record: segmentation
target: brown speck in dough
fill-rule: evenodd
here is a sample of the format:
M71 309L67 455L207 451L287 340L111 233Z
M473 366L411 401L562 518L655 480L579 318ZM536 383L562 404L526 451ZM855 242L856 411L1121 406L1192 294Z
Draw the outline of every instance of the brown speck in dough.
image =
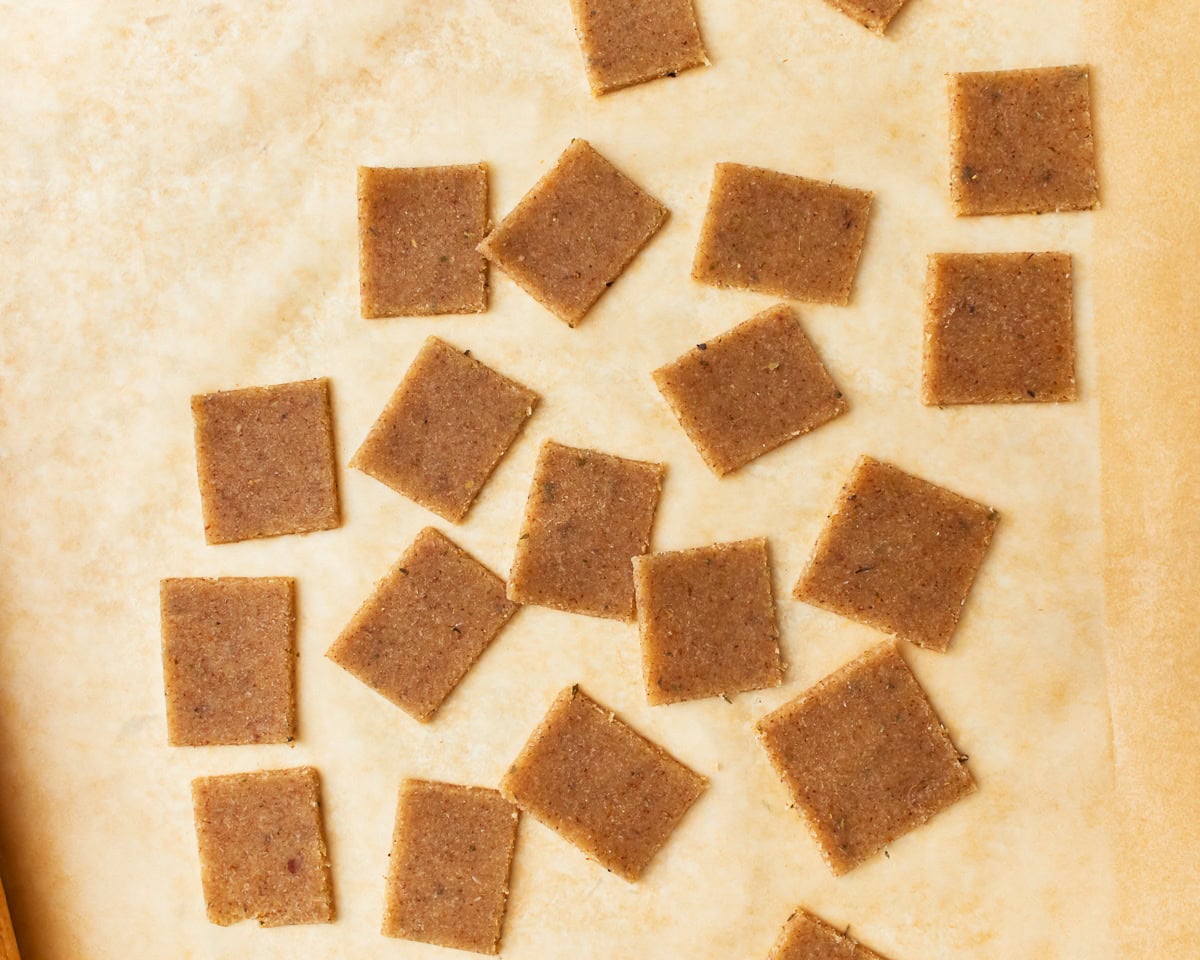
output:
M562 691L503 779L500 787L505 796L604 866L631 882L638 880L688 810L706 788L708 781L650 742L574 685Z
M1067 401L1076 399L1072 271L1069 253L993 253L989 254L936 254L929 258L927 275L923 386L923 401L930 405Z
M708 63L697 24L692 0L572 0L576 27L584 57L589 83L594 94L599 95L631 85L663 77L675 77L679 72Z
M804 909L799 909L787 920L766 960L887 960L885 958L859 943L845 931L841 931Z
M951 194L957 215L1040 213L1094 209L1099 200L1091 116L1088 68L1080 66L954 74L949 79L951 118Z
M862 457L817 541L807 567L795 587L793 596L932 650L943 651L947 648L998 521L997 511L870 457Z
M974 782L924 692L892 641L871 649L757 723L759 738L834 874L849 871L975 789Z

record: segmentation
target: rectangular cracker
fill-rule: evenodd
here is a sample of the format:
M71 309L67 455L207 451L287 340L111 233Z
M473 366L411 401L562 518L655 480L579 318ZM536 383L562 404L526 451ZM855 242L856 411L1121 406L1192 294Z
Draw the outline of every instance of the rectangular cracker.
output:
M716 286L744 289L804 301L838 304L848 303L866 234L872 197L871 193L770 170L733 163L717 163L691 276L696 280Z
M584 140L574 139L558 160L482 243L479 250L536 300L570 326L575 327L593 305L614 282L667 218L667 209L626 176Z
M943 651L947 648L998 521L997 511L865 455L859 460L812 552L808 565L794 589L795 598L819 606L929 649Z
M826 0L832 6L869 29L881 35L885 33L891 22L908 0Z
M308 767L198 778L191 783L203 887L209 921L224 926L252 918L264 926L333 922L335 918L329 865L320 810L320 784L318 772Z
M517 609L506 597L504 582L436 529L425 527L328 650L326 656L419 721L428 722Z
M777 305L714 337L652 373L655 383L707 465L718 475L729 473L796 437L805 434L846 411L846 402L788 304Z
M891 641L871 649L758 722L755 728L772 764L783 781L829 866L838 875L846 873L976 789L973 779L922 688Z
M219 579L165 579L160 584L162 649L169 744L187 746L291 742L296 734L296 708L294 683L295 641L294 581L288 578L223 578Z
M410 779L401 786L388 873L383 935L491 955L498 954L507 904L509 878L520 812L495 790Z
M542 447L534 473L507 589L509 599L588 615L630 621L634 615L634 587L630 560L647 551L664 472L663 465L636 461L547 441Z
M339 526L340 521L328 379L313 380L211 393L192 397L197 467L206 541L211 544L329 529Z
M433 336L427 338L402 380L349 464L448 520L458 523L466 514L496 466L516 438L540 398L533 392L443 341Z
M708 63L697 23L692 0L571 0L578 35L592 92L597 96L631 85L668 76Z
M784 667L780 652L766 539L757 539L647 555L633 558L637 613L642 648L643 672L649 703L657 705L773 687L782 683Z
M486 232L488 221L488 167L481 164L416 168L358 168L358 206L361 315L366 318L478 313L487 309L487 264L476 248Z
M637 881L686 813L707 787L707 779L695 773L587 696L576 685L561 691L501 782L501 792L524 811L541 821L609 870L632 882Z
M786 922L768 956L767 960L887 960L857 941L847 932L839 931L830 924L804 909L798 909Z

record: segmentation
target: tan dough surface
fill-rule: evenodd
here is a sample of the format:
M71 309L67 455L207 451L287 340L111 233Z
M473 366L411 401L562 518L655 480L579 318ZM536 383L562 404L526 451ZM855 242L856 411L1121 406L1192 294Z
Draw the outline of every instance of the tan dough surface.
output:
M512 960L765 957L785 920L800 903L895 960L1111 960L1113 776L1103 650L1097 365L1093 302L1095 214L955 220L947 191L947 71L1095 62L1101 172L1119 218L1107 86L1121 73L1090 36L1081 1L913 0L882 40L823 2L700 0L697 9L712 67L593 99L582 70L569 5L559 0L172 5L134 0L102 7L81 1L8 11L0 51L9 79L2 87L0 324L0 868L25 960L344 957L432 959L450 954L379 935L396 789L406 776L494 786L559 689L576 682L712 783L637 886L606 873L530 817L521 823L503 953ZM437 525L494 571L508 570L537 450L545 439L668 465L652 550L768 536L787 674L779 689L651 709L644 701L636 626L535 608L521 609L430 725L420 726L322 656L372 584L430 519L429 513L345 465L426 336L434 332L545 398L461 526ZM832 877L753 737L752 722L882 638L877 633L788 598L842 481L865 452L997 508L1004 517L948 654L905 651L979 783L979 790L847 877ZM657 392L649 373L697 342L773 304L775 298L703 286L688 278L715 162L746 163L873 190L876 200L850 306L797 306L802 323L850 404L847 414L718 481L704 465ZM481 316L365 321L358 315L355 168L489 162L493 218L512 208L573 137L584 137L672 211L669 220L576 330L569 329L494 270L490 311ZM1069 250L1076 258L1079 403L937 411L919 402L925 255L953 250ZM158 635L157 581L178 576L296 577L299 733L295 746L167 748ZM330 377L344 525L307 536L205 547L195 478L189 398L198 392ZM205 920L188 790L191 777L307 764L320 769L338 920L325 927L219 929Z

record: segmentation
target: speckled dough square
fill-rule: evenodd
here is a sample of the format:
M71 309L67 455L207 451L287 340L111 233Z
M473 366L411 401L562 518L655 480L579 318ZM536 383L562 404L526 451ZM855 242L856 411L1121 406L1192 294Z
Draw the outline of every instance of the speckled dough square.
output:
M220 579L166 579L160 585L162 647L169 744L190 746L289 742L294 739L296 718L293 665L295 661L293 581L286 578L224 578Z
M766 960L887 960L885 958L859 943L852 937L805 910L799 909L788 919Z
M595 150L587 141L577 139L510 213L487 237L479 249L532 297L573 328L606 290L610 287L665 220L668 210Z
M957 215L1011 214L1085 210L1095 207L1099 200L1091 116L1088 68L1080 66L955 74L950 77L951 137L951 193Z
M633 561L637 611L647 696L650 704L663 704L779 686L784 668L780 652L766 540L758 539L636 557Z
M884 34L891 22L905 4L906 0L826 0L834 7L866 27L877 33Z
M520 812L496 790L409 779L401 788L390 859L383 933L388 936L492 955L498 953L507 904L509 877Z
M535 393L437 338L429 337L349 465L371 476L449 521L458 522L463 518L539 401Z
M697 24L692 0L572 0L572 6L590 86L594 94L599 95L634 84L667 76L708 63Z
M963 757L952 742L918 682L892 642L886 642L864 654L758 722L757 731L768 756L835 874L844 874L976 789Z
M415 718L427 723L517 609L506 597L503 581L437 530L425 528L351 620L327 653L329 658Z
M212 393L192 397L198 477L207 543L214 544L336 528L340 523L328 379L314 380Z
M865 237L872 195L862 191L761 168L721 162L717 166L692 271L694 279L717 286L739 288L804 301L838 304L848 303Z
M479 313L487 309L487 265L476 249L486 232L488 221L488 170L484 164L417 168L358 168L358 199L361 312L364 318Z
M333 922L335 918L329 867L320 809L320 782L316 769L308 767L199 778L191 783L204 893L209 920L222 926L253 918L264 926Z
M562 691L501 782L501 791L520 808L550 827L601 865L632 882L638 880L689 809L707 787L707 781L629 727L575 686Z
M947 648L998 521L997 511L872 458L862 457L817 541L810 560L794 591L795 598L820 606L927 648L943 652Z
M525 515L507 588L511 600L600 617L632 621L634 614L634 592L631 559L648 551L654 517L661 490L664 468L659 464L636 461L547 441L540 452L526 505Z
M789 306L780 304L695 347L670 364L653 372L655 383L707 465L720 476L734 470L792 439L808 432L844 412L847 404Z
M994 253L986 254L937 254L928 259L923 377L923 402L932 405L1066 401L1076 399L1074 331L1072 313L1073 286L1070 255L1065 253Z

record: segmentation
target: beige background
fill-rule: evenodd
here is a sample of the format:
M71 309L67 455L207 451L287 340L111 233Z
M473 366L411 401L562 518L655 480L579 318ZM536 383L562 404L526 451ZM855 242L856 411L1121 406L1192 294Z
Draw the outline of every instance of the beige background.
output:
M699 0L712 67L594 100L588 95L566 3L550 0L334 3L58 5L57 12L7 7L0 32L3 197L0 377L0 846L14 919L26 959L349 956L433 958L451 953L379 936L386 854L399 781L407 774L494 785L559 687L575 681L714 782L638 887L607 874L532 820L522 823L504 955L520 958L640 956L761 957L796 904L811 907L893 958L1114 957L1113 769L1104 669L1096 338L1091 297L1098 259L1091 214L954 220L946 190L946 71L1093 62L1102 104L1116 40L1078 1L914 0L881 40L816 0ZM544 437L669 464L654 546L665 549L764 534L770 537L788 676L781 690L651 710L643 700L634 627L531 608L520 612L430 727L418 725L321 657L337 631L419 528L433 522L499 572L507 571L537 446ZM751 722L878 639L875 633L791 600L789 592L840 484L859 454L868 451L997 507L1002 524L949 654L904 651L980 780L980 792L844 879L830 876L752 737ZM434 332L542 393L544 401L464 524L452 528L360 473L341 472L345 526L329 533L212 548L203 546L187 400L193 392L327 375L332 378L339 459L344 465L426 335ZM648 371L773 301L699 286L687 277L713 165L721 159L752 163L877 191L867 245L850 307L800 307L802 320L852 404L850 414L722 481L708 473L654 390ZM497 272L485 316L364 322L357 314L355 165L489 162L495 217L504 214L575 135L585 137L673 211L668 224L577 330L568 330ZM1063 250L1076 254L1081 403L931 411L918 403L923 258L933 250ZM167 749L156 620L158 578L187 575L289 575L298 577L301 740L295 747ZM187 784L194 775L314 762L322 771L340 922L328 927L215 928L204 919ZM1103 191L1111 179L1100 114Z

